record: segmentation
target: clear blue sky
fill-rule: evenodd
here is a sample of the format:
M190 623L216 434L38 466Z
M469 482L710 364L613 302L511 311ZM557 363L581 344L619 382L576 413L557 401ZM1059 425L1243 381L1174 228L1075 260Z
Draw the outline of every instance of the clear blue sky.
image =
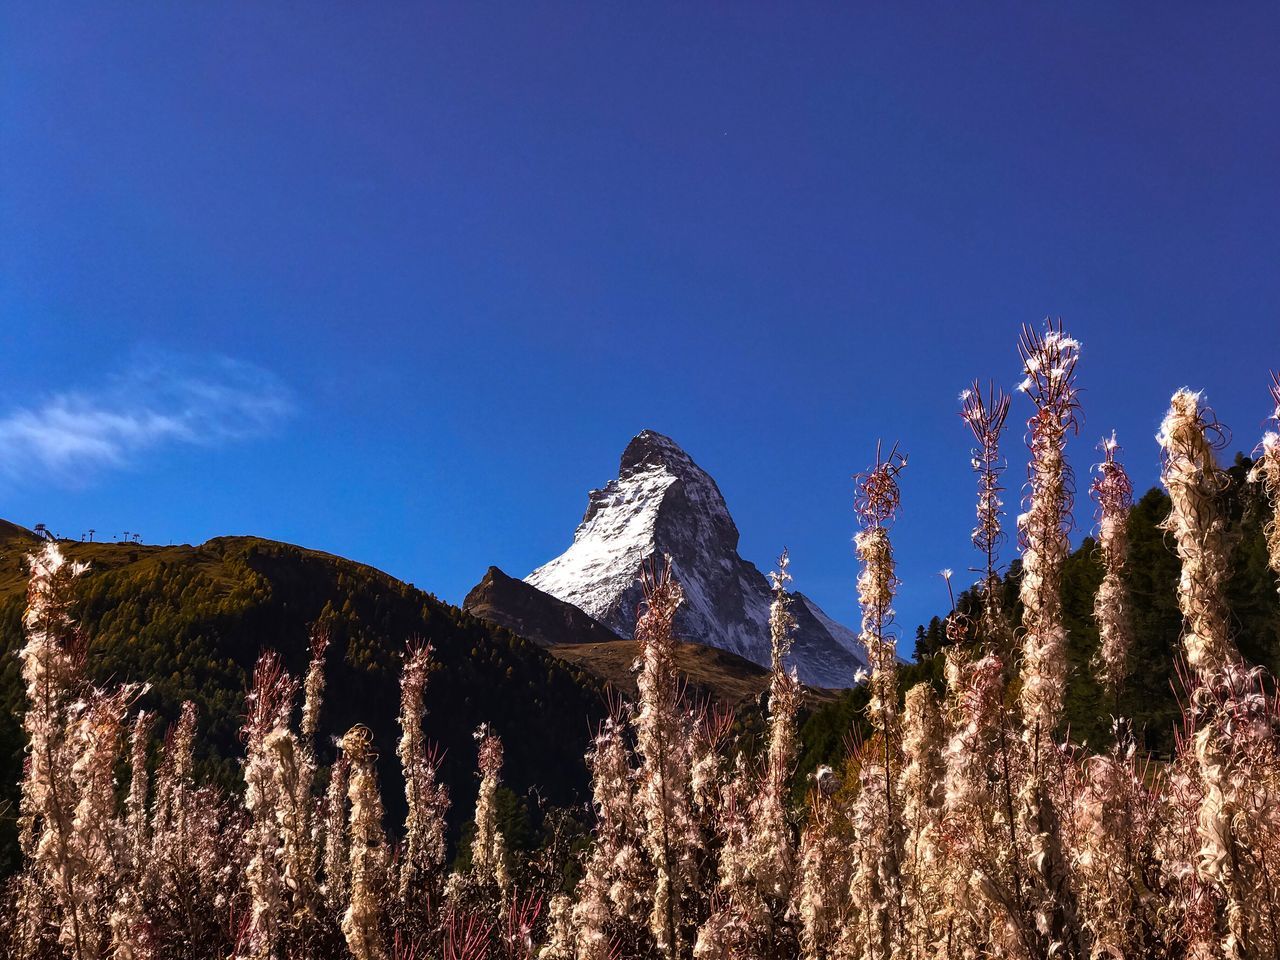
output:
M938 569L968 567L972 485L955 395L973 375L1017 383L1017 325L1054 314L1081 340L1086 429L1069 451L1084 484L1096 439L1116 427L1140 489L1156 480L1154 432L1172 389L1202 386L1245 450L1261 431L1268 366L1280 366L1280 79L1277 5L1137 4L298 4L151 4L4 4L0 36L0 516L69 533L135 530L157 543L253 532L365 560L457 603L492 562L519 576L567 547L590 488L610 478L626 440L645 426L673 435L719 481L742 532L742 553L765 568L784 543L792 549L797 584L847 623L856 620L850 476L869 462L877 436L898 440L911 455L898 534L902 633L946 604ZM1017 426L1008 446L1015 489L1025 460Z

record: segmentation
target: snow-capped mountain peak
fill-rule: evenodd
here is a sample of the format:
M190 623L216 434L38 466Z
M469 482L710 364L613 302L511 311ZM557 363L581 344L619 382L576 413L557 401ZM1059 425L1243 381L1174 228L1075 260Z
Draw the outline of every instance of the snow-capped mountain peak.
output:
M623 636L631 636L641 595L637 577L645 563L667 554L686 595L676 623L681 638L729 650L762 665L769 664L769 584L759 570L737 554L739 534L716 482L671 438L647 429L631 440L621 458L618 477L590 493L587 510L570 546L563 554L532 572L525 580L540 590L576 606ZM797 593L793 610L798 622L792 658L804 683L829 687L848 687L865 660L851 631L832 621L812 600Z

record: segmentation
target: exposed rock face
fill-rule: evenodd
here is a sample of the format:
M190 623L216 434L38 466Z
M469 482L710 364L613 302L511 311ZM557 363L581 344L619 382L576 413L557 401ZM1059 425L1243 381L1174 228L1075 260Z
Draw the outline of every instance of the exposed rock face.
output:
M717 485L672 439L646 430L632 440L622 455L618 478L590 493L587 511L568 550L526 577L527 583L578 608L621 636L631 637L641 596L638 578L643 566L668 554L687 598L676 623L681 638L728 650L764 666L770 659L768 618L772 592L762 572L737 554L739 534ZM798 593L793 607L798 623L792 655L802 683L828 687L849 687L865 659L852 632L831 620L809 599Z
M523 581L512 578L496 567L490 566L484 578L466 596L462 608L475 616L505 628L544 647L570 643L606 643L620 641L620 637L573 605L546 594Z

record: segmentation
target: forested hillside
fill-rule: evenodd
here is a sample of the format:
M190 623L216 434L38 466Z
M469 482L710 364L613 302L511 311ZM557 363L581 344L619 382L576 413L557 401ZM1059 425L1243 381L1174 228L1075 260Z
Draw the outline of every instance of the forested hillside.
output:
M442 776L454 795L453 816L465 818L475 793L476 747L472 733L487 720L509 745L505 781L527 807L530 788L552 805L586 800L587 774L583 759L593 728L606 709L602 685L587 673L548 655L534 645L369 567L316 551L255 538L227 536L196 547L101 543L63 545L70 558L90 563L89 571L77 581L75 613L88 640L88 668L95 682L134 681L150 683L140 705L158 712L162 726L176 720L183 700L193 700L199 709L198 774L227 786L238 784L244 699L255 660L263 649L276 648L295 677L306 669L310 625L330 631L329 687L321 717L321 765L332 762L333 740L358 722L371 727L388 809L398 817L404 806L395 751L401 653L410 638L427 639L435 649L427 693L426 734L446 752ZM25 555L40 547L35 535L6 522L0 528L0 799L0 874L13 867L14 815L23 751L18 718L25 705L18 660L26 582Z
M1133 630L1132 673L1117 703L1105 694L1090 664L1098 649L1098 628L1093 615L1094 597L1103 574L1097 543L1087 536L1064 563L1062 598L1070 669L1066 699L1066 720L1072 741L1098 745L1109 741L1112 716L1128 717L1148 751L1169 756L1180 717L1178 670L1182 619L1177 602L1179 560L1161 524L1171 512L1168 495L1154 487L1134 504L1129 520L1129 581ZM1270 675L1280 674L1280 600L1268 562L1264 531L1268 506L1259 486L1244 482L1252 461L1238 455L1234 466L1226 471L1231 483L1224 496L1231 523L1232 573L1227 589L1236 641L1247 662L1265 667ZM801 736L806 748L801 771L809 771L820 763L839 763L850 729L866 729L866 689L857 687L811 715ZM925 679L943 691L943 651L946 645L944 614L915 629L915 662L902 670L901 685L904 690ZM1022 609L1018 596L1022 564L1015 559L1004 577L1004 607L1021 623ZM957 596L957 609L964 614L974 613L978 601L973 591Z

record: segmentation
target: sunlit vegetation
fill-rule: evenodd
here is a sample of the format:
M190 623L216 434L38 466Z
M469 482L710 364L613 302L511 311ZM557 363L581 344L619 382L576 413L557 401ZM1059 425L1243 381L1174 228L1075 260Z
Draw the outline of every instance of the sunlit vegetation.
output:
M975 442L977 583L917 636L917 662L906 667L894 656L895 526L907 457L883 446L855 483L857 589L868 669L856 691L803 717L804 694L786 662L792 631L786 554L778 561L769 629L773 654L763 714L750 723L688 693L676 666L674 625L683 590L660 560L643 571L634 699L603 701L593 682L530 646L364 568L253 540L213 541L174 568L161 550L130 545L134 558L31 544L26 597L4 607L10 699L22 763L12 769L20 862L6 885L1 934L11 955L41 958L415 958L916 960L970 957L1256 958L1280 955L1280 715L1273 680L1280 651L1280 440L1268 433L1253 460L1220 467L1220 431L1201 394L1176 391L1160 431L1162 489L1133 502L1120 446L1108 436L1087 485L1065 456L1080 421L1077 342L1055 324L1022 333L1020 397L975 385L960 400ZM1025 418L1029 462L1015 529L1019 558L1003 570L1006 418ZM1092 497L1096 537L1071 550L1072 518L1088 513ZM1280 425L1280 381L1274 382L1267 413ZM545 784L547 803L529 810L532 783Z

